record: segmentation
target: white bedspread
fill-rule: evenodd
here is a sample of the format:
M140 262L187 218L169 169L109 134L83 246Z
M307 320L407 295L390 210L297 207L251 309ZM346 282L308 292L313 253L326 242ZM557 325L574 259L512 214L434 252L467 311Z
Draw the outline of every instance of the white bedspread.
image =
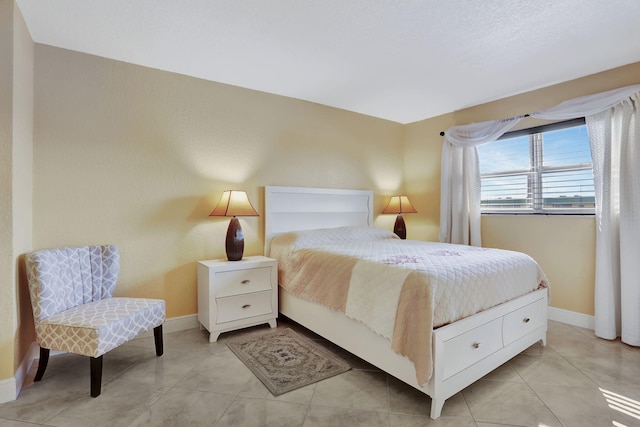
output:
M395 282L388 280L400 268L403 279L412 270L420 272L424 279L433 289L434 300L433 326L438 327L469 316L547 285L547 278L536 262L529 255L512 251L442 243L405 240L391 238L366 241L343 242L336 244L314 246L314 250L336 253L383 265L376 267L367 263L358 263L352 275L347 306L366 305L363 309L352 308L353 312L374 310L377 316L395 317L395 308L387 299L400 290L392 284L393 292L385 292L384 288ZM394 308L391 314L384 314L389 308ZM373 300L372 295L386 295Z

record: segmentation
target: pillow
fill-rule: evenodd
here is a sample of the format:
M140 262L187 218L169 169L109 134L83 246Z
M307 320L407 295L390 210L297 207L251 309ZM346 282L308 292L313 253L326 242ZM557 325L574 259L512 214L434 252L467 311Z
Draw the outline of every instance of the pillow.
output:
M382 228L362 226L349 226L343 227L309 230L294 232L296 236L295 242L291 249L320 246L340 243L341 242L366 241L394 238L399 239L397 235L390 231Z

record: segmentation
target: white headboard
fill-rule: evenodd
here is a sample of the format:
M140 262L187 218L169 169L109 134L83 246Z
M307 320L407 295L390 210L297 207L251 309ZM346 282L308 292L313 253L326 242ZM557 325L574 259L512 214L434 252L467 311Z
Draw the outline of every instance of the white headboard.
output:
M265 186L265 255L269 254L270 242L273 237L286 232L324 228L332 228L346 226L373 226L373 192L366 190L355 190L295 187Z

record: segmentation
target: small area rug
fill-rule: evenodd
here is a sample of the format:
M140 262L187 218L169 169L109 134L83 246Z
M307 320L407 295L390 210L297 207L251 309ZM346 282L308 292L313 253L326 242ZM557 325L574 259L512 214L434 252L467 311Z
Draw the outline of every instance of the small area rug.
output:
M289 329L279 331L227 343L227 345L246 366L258 377L274 396L279 395L350 370L349 365L323 348Z

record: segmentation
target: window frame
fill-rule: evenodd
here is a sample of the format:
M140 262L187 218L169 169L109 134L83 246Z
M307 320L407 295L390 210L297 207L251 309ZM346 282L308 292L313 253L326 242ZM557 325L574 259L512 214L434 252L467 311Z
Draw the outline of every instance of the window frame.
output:
M481 205L480 210L481 215L564 215L591 216L595 214L595 207L569 208L562 208L544 207L543 189L542 178L545 173L593 170L593 162L566 164L559 166L546 166L542 163L544 158L542 133L586 125L586 121L584 117L508 132L501 136L496 141L524 136L528 136L534 140L529 142L529 167L480 174L480 188L482 188L482 178L489 178L510 177L521 175L527 176L527 190L532 198L532 207L516 208L502 208L494 209ZM529 181L528 174L533 174L533 179Z

